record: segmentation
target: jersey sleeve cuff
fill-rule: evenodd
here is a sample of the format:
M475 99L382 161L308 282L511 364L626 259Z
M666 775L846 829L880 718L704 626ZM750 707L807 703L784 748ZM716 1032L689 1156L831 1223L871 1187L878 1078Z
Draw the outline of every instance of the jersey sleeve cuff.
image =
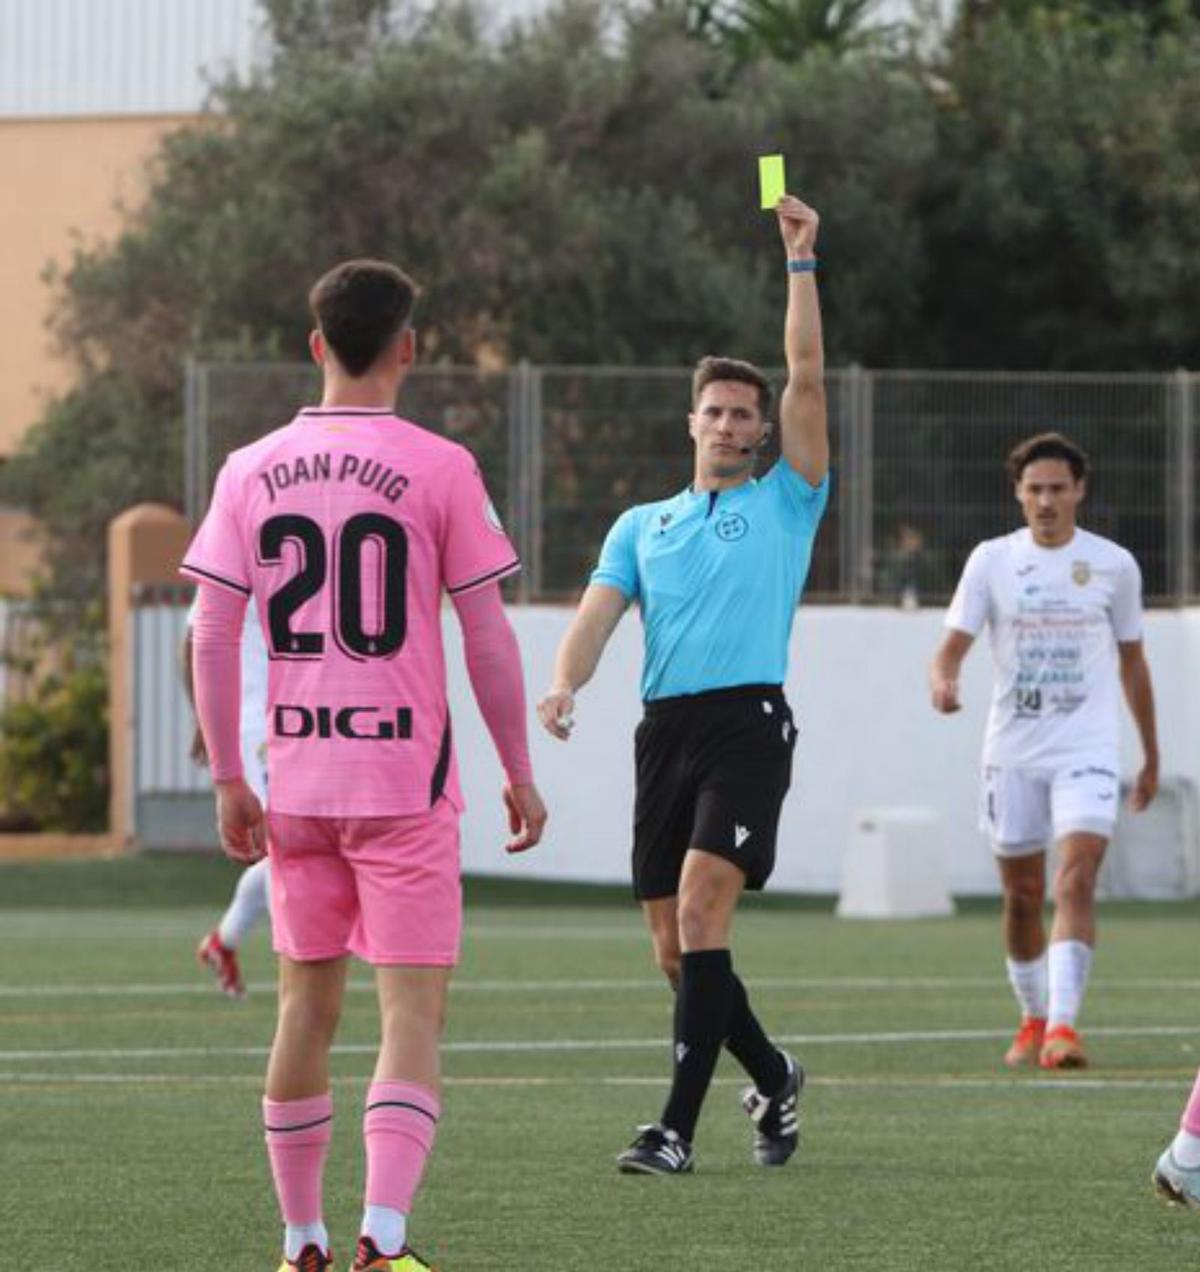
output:
M781 474L797 488L803 497L810 499L814 499L823 495L828 489L831 483L832 469L828 467L820 480L814 483L801 471L790 463L785 456L781 456L777 463L781 466Z
M515 558L505 565L469 580L455 585L447 585L446 589L449 595L460 595L485 585L490 582L498 581L519 571L521 567L521 562L519 558Z
M637 585L630 585L627 581L597 567L592 573L589 579L589 584L595 584L610 587L620 592L627 601L632 601L637 595Z
M213 583L248 597L252 596L252 589L247 585L191 563L185 562L179 568L179 573L192 578L198 582L206 582Z

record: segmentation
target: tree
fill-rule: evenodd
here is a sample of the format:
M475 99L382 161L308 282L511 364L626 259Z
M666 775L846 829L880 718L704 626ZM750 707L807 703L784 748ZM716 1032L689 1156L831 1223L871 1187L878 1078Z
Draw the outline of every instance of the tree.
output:
M1200 0L961 0L956 18L960 34L986 37L987 26L994 20L1023 23L1048 19L1103 25L1113 20L1135 18L1154 34L1182 30L1200 16Z
M283 52L300 48L335 48L344 53L354 54L372 40L386 37L392 27L398 7L394 0L260 0L267 19L268 32L275 46Z
M986 41L959 42L942 72L950 86L942 101L938 174L928 209L932 273L925 299L925 325L938 334L945 365L1109 370L1197 365L1200 349L1193 299L1200 284L1200 188L1193 177L1200 159L1200 80L1195 32L1148 38L1139 18L1124 18L1098 26L1048 14L1035 22L992 21Z
M747 66L721 96L707 91L721 54L683 32L674 13L636 10L614 43L615 8L574 0L497 38L486 34L479 9L462 3L420 18L401 6L357 0L274 0L275 56L263 73L216 89L223 118L171 134L155 159L149 197L110 247L80 249L60 278L54 330L79 371L78 386L51 407L4 473L4 491L43 519L50 531L55 590L86 598L100 588L105 521L134 499L180 500L181 368L187 356L306 358L305 292L315 275L341 258L369 254L402 261L424 287L418 318L424 360L463 363L483 358L558 363L686 363L714 348L777 361L784 290L774 220L756 209L753 155L785 148L810 199L836 209L828 225L831 356L881 361L912 350L900 336L912 327L923 255L919 223L906 213L934 139L932 110L920 84L904 73L815 53L792 67L768 60Z
M784 63L796 63L818 48L839 54L876 44L892 30L873 21L879 14L881 0L728 0L724 3L707 0L688 0L684 10L688 28L692 33L730 51L740 62L765 56Z
M55 332L80 371L76 387L51 407L3 473L2 492L43 519L51 535L54 590L85 598L100 588L105 521L134 499L180 499L181 371L184 358L306 358L305 290L319 271L348 256L377 255L403 262L424 287L417 318L425 362L684 364L715 350L776 363L785 286L774 219L756 208L754 155L783 151L793 187L827 215L820 242L829 362L892 366L1151 368L1200 362L1193 298L1200 285L1200 81L1195 23L1155 33L1137 16L1089 20L1035 6L1025 18L991 14L985 39L953 38L928 63L834 41L778 57L763 47L737 64L696 26L730 20L735 6L662 0L631 6L568 0L502 34L488 33L484 6L463 0L428 11L383 0L271 0L276 55L256 77L218 86L221 120L173 133L156 156L149 197L111 246L79 250L59 280Z

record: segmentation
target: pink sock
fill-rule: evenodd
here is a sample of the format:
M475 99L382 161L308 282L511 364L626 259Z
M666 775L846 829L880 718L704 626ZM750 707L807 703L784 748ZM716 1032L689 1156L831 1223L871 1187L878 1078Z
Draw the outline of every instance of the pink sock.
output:
M272 1172L284 1222L289 1225L315 1224L322 1221L322 1173L332 1132L333 1105L331 1092L315 1097L286 1101L263 1100L265 1135Z
M367 1158L366 1205L387 1207L407 1216L411 1211L413 1200L422 1176L426 1160L432 1148L440 1106L437 1095L428 1088L408 1081L374 1081L368 1089L364 1122L364 1136Z
M1200 1072L1198 1072L1196 1080L1181 1120L1181 1128L1190 1134L1200 1137Z

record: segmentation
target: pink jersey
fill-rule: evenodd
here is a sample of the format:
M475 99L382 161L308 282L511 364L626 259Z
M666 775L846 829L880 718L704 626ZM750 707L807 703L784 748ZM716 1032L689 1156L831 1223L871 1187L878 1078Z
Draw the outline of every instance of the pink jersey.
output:
M209 511L185 555L182 572L203 583L218 584L254 598L268 646L269 803L276 812L308 816L363 817L407 815L429 809L441 795L463 807L451 741L440 615L442 591L462 593L517 571L520 562L496 515L473 457L462 447L382 410L312 408L301 411L293 422L229 456L217 479Z

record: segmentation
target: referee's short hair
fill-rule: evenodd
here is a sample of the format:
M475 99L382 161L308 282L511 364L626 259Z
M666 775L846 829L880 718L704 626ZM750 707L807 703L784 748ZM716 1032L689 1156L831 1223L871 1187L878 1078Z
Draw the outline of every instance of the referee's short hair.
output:
M763 373L751 363L737 359L709 355L700 359L695 368L692 383L692 397L693 407L697 406L704 389L710 384L719 381L734 381L752 385L757 389L760 413L764 419L768 418L772 397L770 385Z
M1089 457L1081 448L1061 433L1052 431L1039 434L1024 440L1012 449L1006 460L1006 471L1014 484L1019 484L1025 468L1030 464L1039 460L1052 459L1062 460L1068 464L1076 483L1084 479L1090 471Z
M309 294L309 304L313 319L338 361L352 377L361 377L371 368L390 343L409 324L416 299L416 285L401 269L387 262L369 259L353 259L334 266L314 284Z

